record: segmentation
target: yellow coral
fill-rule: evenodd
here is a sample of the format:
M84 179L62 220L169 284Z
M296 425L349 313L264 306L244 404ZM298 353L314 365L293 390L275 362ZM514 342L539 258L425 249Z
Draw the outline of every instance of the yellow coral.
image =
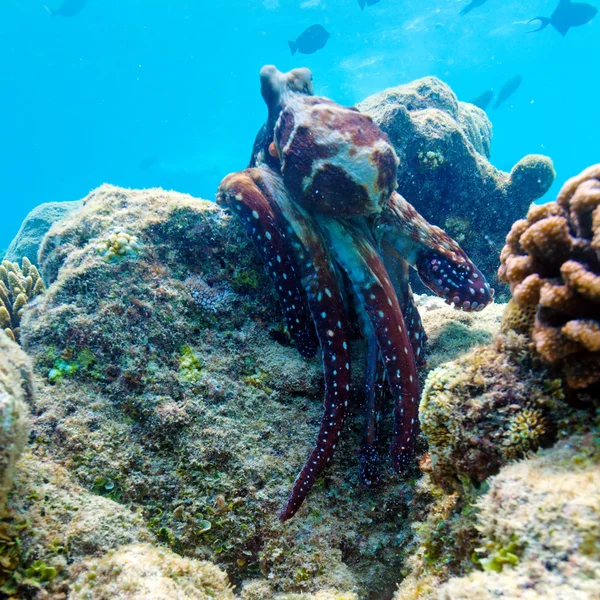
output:
M136 256L141 249L141 245L137 237L125 231L120 230L113 233L106 239L101 241L96 244L96 251L108 262L113 262L128 256Z
M548 427L548 423L541 410L527 408L518 412L510 421L503 440L504 454L507 458L512 459L524 455L531 450L537 449L540 440L546 432Z
M24 308L28 301L45 291L45 286L35 266L25 257L22 262L22 267L5 259L0 267L0 328L14 341L18 341L21 316Z

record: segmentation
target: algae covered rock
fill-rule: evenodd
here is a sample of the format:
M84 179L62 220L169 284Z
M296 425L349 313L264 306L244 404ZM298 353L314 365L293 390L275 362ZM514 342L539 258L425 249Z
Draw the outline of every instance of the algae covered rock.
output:
M28 438L30 424L28 403L32 401L33 389L33 380L31 364L19 347L0 331L0 512L4 508L10 488L16 463L24 448Z
M576 436L560 442L553 448L533 458L510 465L490 481L488 493L479 500L477 526L481 534L477 560L485 570L463 578L451 580L440 589L439 598L481 599L526 597L534 599L591 600L598 597L598 581L600 577L600 447L597 436L591 434L584 437Z
M132 191L105 185L87 196L79 209L51 227L40 250L40 269L49 284L47 291L22 318L22 343L33 359L39 380L34 436L39 447L51 448L56 460L62 460L77 482L92 491L140 511L149 529L163 543L181 555L218 564L227 569L233 585L257 580L273 593L315 592L331 589L365 595L372 585L392 594L402 556L402 548L411 534L403 522L411 487L391 475L381 488L367 493L358 487L358 457L362 424L352 414L362 412L359 406L351 407L347 433L326 476L318 483L310 503L292 523L281 525L276 515L313 441L321 418L323 377L321 359L302 360L282 328L277 297L252 246L235 220L213 203L162 190ZM359 365L353 385L359 390L363 384Z
M455 361L446 363L430 372L425 383L420 410L420 423L428 442L431 462L430 470L435 480L452 488L464 477L478 484L496 473L502 465L552 442L561 421L570 414L560 380L553 377L530 355L526 338L513 334L498 336L491 345L477 348Z
M213 564L180 557L172 552L146 544L137 544L124 547L99 559L89 561L80 567L80 574L73 584L73 590L68 597L77 600L208 600L216 598L224 600L233 600L234 596L225 573Z
M38 252L43 238L53 223L62 219L79 207L80 201L70 202L52 202L39 205L29 213L23 222L19 231L7 249L4 258L12 262L21 261L25 256L32 264L37 264Z
M428 221L443 228L456 240L483 272L495 288L502 284L495 276L504 239L512 224L527 208L531 202L543 196L553 183L555 175L551 159L537 155L526 156L508 173L498 170L489 162L492 128L484 111L472 105L460 102L450 87L434 77L427 77L405 85L394 87L369 97L358 105L359 110L372 116L376 124L387 133L400 159L398 170L398 190Z

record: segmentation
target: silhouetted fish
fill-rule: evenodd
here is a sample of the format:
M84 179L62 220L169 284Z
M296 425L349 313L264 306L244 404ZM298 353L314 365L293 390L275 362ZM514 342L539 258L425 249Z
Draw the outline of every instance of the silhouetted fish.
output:
M56 9L49 8L48 6L45 7L48 12L53 16L60 15L58 16L69 17L75 16L81 12L86 5L87 0L63 0L62 4Z
M493 90L489 89L481 94L472 101L471 103L485 111L493 98L494 94Z
M326 44L330 36L326 29L321 24L316 24L309 27L294 41L287 41L293 56L298 51L303 54L311 54L323 48Z
M528 33L536 32L545 29L548 25L552 25L561 35L565 36L570 28L585 25L591 21L598 11L596 7L586 3L574 2L570 0L560 0L559 5L550 17L537 17L530 20L529 23L538 20L542 23L539 28Z
M359 5L361 9L364 9L366 5L367 6L371 6L379 2L381 0L358 0Z
M149 169L155 165L159 162L159 158L157 156L153 156L151 157L147 157L141 160L139 165L140 169L145 170Z
M481 6L485 4L487 0L472 0L470 3L461 10L460 15L465 15L475 8Z
M503 87L502 87L494 104L494 108L496 109L514 93L519 87L523 80L523 76L517 75L505 83Z

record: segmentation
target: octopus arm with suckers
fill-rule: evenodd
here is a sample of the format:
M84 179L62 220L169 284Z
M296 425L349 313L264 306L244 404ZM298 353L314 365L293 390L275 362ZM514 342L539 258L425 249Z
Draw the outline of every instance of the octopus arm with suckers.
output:
M218 202L236 212L255 245L278 292L287 325L300 353L308 359L321 346L325 383L323 416L317 441L280 514L282 522L292 517L299 509L313 485L331 459L342 431L350 390L348 302L354 301L369 348L365 385L367 404L361 459L361 479L366 486L375 485L379 479L377 443L384 396L382 385L384 377L394 399L394 426L390 449L394 470L402 472L412 463L418 428L419 380L416 366L422 364L425 337L408 282L408 266L415 268L426 285L461 310L479 310L492 301L493 292L474 264L449 236L423 219L395 190L398 159L387 137L368 116L313 94L312 75L308 69L296 69L284 75L271 65L261 69L261 89L269 114L255 141L249 169L227 176L219 187ZM344 289L343 272L352 289Z

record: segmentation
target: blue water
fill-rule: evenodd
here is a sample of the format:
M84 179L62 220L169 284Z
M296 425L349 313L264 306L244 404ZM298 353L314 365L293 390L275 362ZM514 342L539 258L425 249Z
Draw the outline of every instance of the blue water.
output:
M0 170L2 183L0 227L0 249L9 243L28 211L41 202L78 199L103 182L130 187L162 186L212 199L222 175L246 166L254 137L266 116L257 81L261 65L273 62L281 71L304 65L313 70L316 92L350 105L370 94L426 75L436 75L450 84L462 100L470 100L492 86L497 92L505 81L520 73L525 78L521 87L498 111L489 111L494 126L493 163L506 171L526 153L545 153L554 158L558 180L549 195L554 195L561 182L600 159L600 65L600 18L563 36L550 27L540 33L525 35L534 26L523 23L532 17L551 14L559 0L492 0L462 18L458 14L469 0L387 0L361 11L356 0L92 0L76 18L49 17L44 1L56 8L61 0L4 0L0 29ZM291 56L287 43L314 22L323 24L332 35L325 48L312 56ZM154 157L160 159L151 168L140 169L140 161Z

